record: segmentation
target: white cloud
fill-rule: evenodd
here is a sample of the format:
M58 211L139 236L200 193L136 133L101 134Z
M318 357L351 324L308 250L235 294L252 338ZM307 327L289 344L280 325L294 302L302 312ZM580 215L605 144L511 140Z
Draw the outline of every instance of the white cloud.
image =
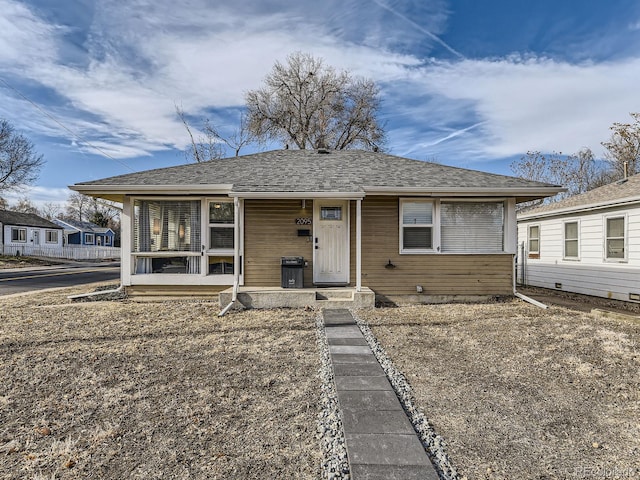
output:
M425 69L420 79L414 79L416 87L429 94L443 97L454 103L459 101L468 106L466 110L456 112L458 116L450 121L464 122L462 115L472 115L465 125L483 122L473 135L456 138L456 142L465 142L465 138L470 139L470 151L485 157L506 157L523 153L530 149L572 153L587 145L599 154L602 150L599 143L609 138L609 125L616 121L626 121L630 109L637 108L640 98L637 81L640 76L640 59L631 59L610 63L573 65L545 59L499 59L495 60L467 60L455 63L441 63Z
M46 204L51 203L58 204L63 206L67 200L68 196L73 192L67 188L50 188L39 186L26 186L18 191L7 192L3 192L0 196L8 202L10 207L18 202L20 199L27 198L39 208L43 207Z

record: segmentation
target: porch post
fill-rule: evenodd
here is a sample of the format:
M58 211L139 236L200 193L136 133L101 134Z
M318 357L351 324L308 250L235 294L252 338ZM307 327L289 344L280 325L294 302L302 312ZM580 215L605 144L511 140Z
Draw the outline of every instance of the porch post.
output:
M361 282L361 203L362 199L357 199L356 202L356 291L360 292L362 287Z
M240 266L240 204L239 197L235 196L234 199L234 270L233 299L236 300L239 286Z

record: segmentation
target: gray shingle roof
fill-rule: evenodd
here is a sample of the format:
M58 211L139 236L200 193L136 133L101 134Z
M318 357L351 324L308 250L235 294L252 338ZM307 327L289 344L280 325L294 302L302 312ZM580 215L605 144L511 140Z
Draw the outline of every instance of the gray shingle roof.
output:
M555 212L572 211L579 210L586 207L614 205L623 201L640 201L640 173L626 179L602 186L581 194L572 196L564 199L558 202L540 206L523 212L519 216L523 218L529 218L541 215L549 215Z
M275 150L243 156L145 171L76 184L83 191L89 191L88 187L121 186L125 187L146 186L215 185L230 184L234 192L362 192L367 187L408 189L413 188L422 190L451 188L502 189L526 189L555 187L551 185L506 176L447 166L380 153L358 150L346 150L323 153L313 150Z
M80 221L68 219L64 220L56 219L55 222L64 227L70 226L80 231L87 232L99 233L103 234L110 230L109 228L104 228L97 225L91 222L85 221Z
M29 226L42 228L57 229L63 229L54 223L34 214L26 213L4 210L0 210L0 222L4 225Z

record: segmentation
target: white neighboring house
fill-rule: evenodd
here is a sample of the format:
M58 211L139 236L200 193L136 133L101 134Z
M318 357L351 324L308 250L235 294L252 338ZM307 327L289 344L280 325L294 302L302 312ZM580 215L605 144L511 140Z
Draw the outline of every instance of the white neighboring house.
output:
M523 284L627 301L640 302L640 173L628 178L552 204L538 207L518 214L518 239L520 246L518 281Z
M47 252L61 252L63 245L63 229L56 224L34 214L24 213L5 210L0 210L0 252L5 255L43 255Z

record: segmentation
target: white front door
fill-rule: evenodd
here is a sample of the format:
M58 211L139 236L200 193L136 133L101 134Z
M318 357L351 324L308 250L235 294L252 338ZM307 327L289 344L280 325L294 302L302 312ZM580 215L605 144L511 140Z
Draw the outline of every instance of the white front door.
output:
M342 200L314 200L314 258L313 275L315 284L336 284L345 285L349 283L349 202Z
M38 230L34 230L33 233L33 241L34 245L40 245L40 233Z

